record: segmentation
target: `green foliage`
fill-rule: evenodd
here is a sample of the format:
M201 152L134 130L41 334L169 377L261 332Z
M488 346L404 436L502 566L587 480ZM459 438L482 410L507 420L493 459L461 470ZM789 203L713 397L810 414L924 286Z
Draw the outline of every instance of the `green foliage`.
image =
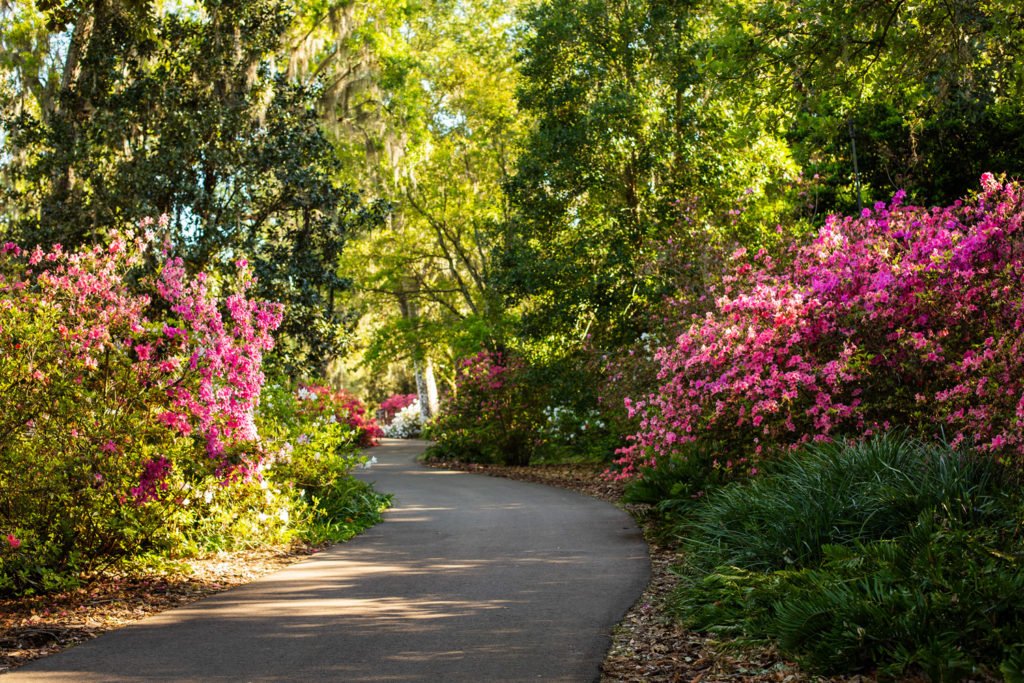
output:
M736 484L709 495L707 504L693 513L693 522L686 525L685 558L673 609L692 627L755 640L769 639L811 671L834 674L878 667L879 674L896 677L922 671L932 680L954 680L996 669L1013 672L1024 640L1024 622L1017 599L1024 584L1024 537L1019 524L1023 501L1005 472L986 461L890 435L858 445L844 444L807 449L746 486Z
M380 521L380 513L390 505L390 496L378 493L368 485L351 477L352 469L367 459L360 444L364 432L361 428L339 419L330 411L310 411L308 405L283 383L273 383L264 391L259 418L260 433L274 448L269 468L265 472L266 489L276 494L286 493L288 504L285 521L289 522L295 537L314 545L347 540L364 529ZM322 396L317 402L327 401L329 396ZM310 391L303 389L305 395L314 395Z
M383 226L361 232L346 248L343 268L352 275L353 290L346 298L363 323L350 338L350 351L368 370L375 390L384 396L400 387L381 385L386 369L400 367L409 380L430 362L440 381L453 382L456 359L499 344L506 324L502 302L490 283L494 248L509 207L501 187L513 162L523 121L512 98L517 80L515 17L519 3L377 0L345 7L346 22L339 26L322 15L300 27L300 45L313 51L302 76L328 74L321 105L332 140L348 164L344 174L369 195L386 201L390 210Z
M529 32L523 51L519 107L535 119L508 187L514 211L501 244L495 279L521 318L517 334L558 352L580 347L590 334L599 348L612 348L634 339L648 326L647 314L680 284L654 267L671 237L687 251L679 281L700 288L715 276L717 253L737 240L754 247L771 240L779 208L775 203L797 176L787 148L755 108L718 95L716 82L702 79L705 33L715 12L696 2L620 2L552 0L538 3L525 17Z
M676 519L687 512L710 491L715 490L728 480L728 475L718 463L720 457L725 464L723 447L715 442L699 441L683 445L672 457L658 458L653 466L640 467L639 476L629 480L622 499L627 502L647 504L655 507L657 513L667 520Z
M1000 665L1009 648L1024 643L1024 623L1017 598L1024 587L1024 576L1019 567L1023 549L1019 538L1008 544L1004 533L1013 529L968 528L926 515L909 534L894 541L878 541L849 548L830 547L819 569L808 570L776 587L779 600L768 631L785 651L795 652L810 669L839 672L881 663L882 673L895 676L916 668L924 671L932 681L959 680L977 672L979 665Z
M539 435L543 438L536 460L555 463L563 462L608 462L618 442L618 436L609 430L597 409L567 405L550 405L543 410L544 419L540 426Z
M542 423L543 398L535 385L527 381L525 364L520 357L484 351L461 362L456 382L456 391L437 418L428 428L427 436L437 441L428 451L428 456L437 459L452 459L474 462L494 462L517 466L529 465L541 442L540 427Z
M917 521L920 514L937 506L947 508L950 516L967 522L983 523L985 510L977 501L1000 495L1004 482L998 467L989 460L961 455L939 446L916 441L896 433L890 433L859 442L836 442L810 446L769 466L769 473L759 473L748 482L716 490L679 530L694 539L687 543L689 560L707 571L716 566L734 566L764 571L812 565L820 560L823 546L894 537L904 532Z
M853 150L856 143L864 204L904 188L916 203L939 203L965 194L984 170L1018 175L1024 168L1024 151L1020 143L1021 81L1014 57L1024 44L1024 36L1016 9L1007 3L973 0L898 2L803 0L796 2L748 0L721 5L719 28L710 38L709 76L741 96L755 80L763 84L762 105L778 107L780 122L806 174L821 174L821 201L831 210L846 212L858 205Z
M301 537L305 542L316 545L346 541L382 520L382 514L391 504L391 495L378 493L368 484L350 477L338 478L330 487L320 487L319 495L311 495L306 509L307 517L300 522L302 526Z
M82 3L49 12L60 28L44 30L29 3L14 3L11 23L32 34L11 47L45 52L46 88L12 91L0 101L0 126L5 153L0 158L0 232L28 245L60 243L68 247L103 241L107 230L123 228L147 216L168 215L170 222L165 235L193 269L216 273L240 257L249 258L258 276L257 295L288 304L277 361L295 374L308 362L319 364L340 352L342 319L334 299L348 284L336 274L337 259L347 232L376 224L381 214L339 183L340 166L333 147L320 130L317 112L318 86L292 84L274 67L281 36L292 20L287 3L278 0L234 1L172 6L159 13L152 4ZM9 79L17 85L40 74L23 61L10 64ZM61 64L54 60L67 22L71 43Z
M211 478L181 486L178 490L182 505L165 519L167 541L163 544L144 548L149 552L173 558L198 556L210 552L289 544L297 539L296 527L293 518L296 502L289 488L266 476L235 480L228 485Z

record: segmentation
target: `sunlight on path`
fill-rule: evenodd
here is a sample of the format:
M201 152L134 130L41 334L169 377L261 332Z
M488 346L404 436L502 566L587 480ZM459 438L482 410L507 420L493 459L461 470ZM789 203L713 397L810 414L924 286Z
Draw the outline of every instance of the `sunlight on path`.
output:
M644 589L648 572L646 546L629 516L606 503L558 489L512 481L422 468L413 461L424 443L387 441L375 453L379 464L358 476L395 495L395 505L381 524L348 543L330 549L257 582L145 620L64 653L33 663L5 677L11 681L204 681L217 680L276 681L596 681L612 627Z

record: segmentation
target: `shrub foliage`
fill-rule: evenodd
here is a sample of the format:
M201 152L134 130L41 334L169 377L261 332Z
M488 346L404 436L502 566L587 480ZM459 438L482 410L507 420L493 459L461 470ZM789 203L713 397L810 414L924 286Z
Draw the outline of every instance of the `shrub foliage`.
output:
M830 218L811 243L793 248L784 260L775 260L762 251L750 259L739 249L711 312L698 318L672 343L657 350L658 390L628 402L631 413L641 421L619 464L628 473L650 460L676 453L681 444L704 438L723 443L737 472L756 467L757 456L843 435L866 435L900 424L925 437L947 436L954 447L964 444L1004 460L1019 461L1024 452L1024 287L1020 274L1024 271L1024 197L1018 184L1002 184L987 173L976 198L933 209L903 206L900 192L889 205L879 204L854 218ZM735 454L751 456L743 462Z
M1024 537L1019 523L1023 500L1008 470L988 458L924 444L901 436L883 435L861 443L839 443L809 447L780 462L767 475L712 491L684 525L685 536L681 586L675 597L675 609L686 622L696 628L776 642L782 651L814 671L832 673L877 668L886 676L896 676L923 671L933 680L956 680L985 671L1020 672L1019 654L1024 650L1024 620L1018 606L1023 583Z
M331 419L293 409L294 424L267 412L263 440L257 428L257 409L264 383L263 354L274 346L272 333L281 321L281 306L248 297L253 280L246 261L238 260L233 278L219 279L188 273L182 262L153 247L149 221L136 237L117 236L109 244L72 252L60 248L24 250L10 242L0 248L0 534L0 593L48 590L92 575L124 558L152 550L181 552L290 539L316 528L319 509L334 513L342 508L334 499L365 498L374 515L382 505L344 476L359 460L358 448L376 435L354 396L331 394Z
M457 373L455 390L429 432L438 442L431 450L434 457L449 457L511 465L528 465L540 442L539 431L542 418L542 402L535 387L528 381L524 361L517 356L495 352L482 351L476 355L462 361Z

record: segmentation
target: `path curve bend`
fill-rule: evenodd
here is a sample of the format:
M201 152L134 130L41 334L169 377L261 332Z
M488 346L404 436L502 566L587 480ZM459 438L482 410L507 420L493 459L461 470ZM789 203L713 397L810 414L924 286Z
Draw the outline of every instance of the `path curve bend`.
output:
M361 682L518 681L595 681L610 640L609 632L647 585L649 568L646 544L630 516L610 504L575 493L535 484L425 468L415 462L424 442L387 440L373 452L379 463L361 475L394 496L394 505L382 523L358 537L250 584L141 621L3 676L4 683L27 681L357 681Z

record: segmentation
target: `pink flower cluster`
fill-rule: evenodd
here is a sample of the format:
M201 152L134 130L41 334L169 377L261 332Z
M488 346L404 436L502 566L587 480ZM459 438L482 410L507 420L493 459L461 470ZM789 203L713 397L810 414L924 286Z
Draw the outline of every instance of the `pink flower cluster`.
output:
M160 492L169 489L166 480L172 469L172 463L164 457L160 456L150 460L145 463L138 485L130 489L131 494L137 503L143 503L156 500Z
M194 387L177 386L170 390L172 399L171 409L162 413L158 419L185 434L196 428L205 437L210 458L221 458L229 445L238 442L251 442L257 439L254 414L265 378L262 369L262 354L273 347L273 332L282 321L282 305L247 299L245 293L254 283L245 261L237 262L238 280L236 291L224 299L225 317L204 272L188 279L182 259L176 258L165 262L156 284L157 291L179 318L181 327L165 326L161 343L177 349L182 356L166 360L166 368L194 373L198 376L198 385ZM153 352L145 346L147 358Z
M1017 184L1003 185L987 173L982 179L982 192L974 199L934 209L905 206L900 192L888 206L880 202L857 217L830 218L811 243L792 248L781 265L762 251L750 258L742 249L733 254L733 273L725 278L713 312L693 317L687 330L657 352L659 391L627 402L627 411L640 420L640 428L619 453L622 476L631 476L639 465L678 452L683 444L700 439L718 440L733 455L758 456L841 435L858 436L901 425L923 436L949 438L954 446L964 444L1009 461L1024 456L1024 195Z
M384 414L387 421L393 419L396 414L403 409L414 403L419 397L415 394L394 394L381 402L380 409Z
M312 418L317 417L330 418L347 424L357 432L360 447L371 447L377 445L378 439L383 436L383 431L374 418L366 414L366 407L358 397L344 389L336 390L320 385L303 385L297 392L300 402L302 415Z
M128 367L128 374L115 380L132 386L119 392L120 404L106 406L111 413L139 410L180 434L198 433L204 439L208 455L226 478L238 469L224 454L229 447L255 441L254 413L263 382L262 353L273 346L272 332L281 323L282 306L248 299L245 294L254 281L244 264L239 265L238 285L223 301L215 296L204 273L189 277L181 261L154 253L148 219L141 237L116 236L110 244L68 253L59 244L46 251L38 246L29 252L10 242L0 246L0 349L26 356L12 361L29 364L24 376L31 380L30 388L9 385L21 393L1 398L16 410L30 399L42 403L59 401L61 383L100 387L108 401L107 390L119 368ZM154 286L173 314L151 321L151 298L133 292L126 281L129 270L144 266L152 256L162 261ZM127 491L140 504L154 499L173 467L171 461L159 455L142 462L137 486ZM103 457L112 461L123 456L121 445L108 436L94 436L97 467L95 482L104 482ZM52 321L53 328L44 330L37 349L22 348L19 338L41 321ZM77 440L81 415L57 415L46 413L52 430L65 418L70 424L69 436ZM87 423L91 432L100 429L100 422ZM33 430L32 420L22 428Z
M457 368L456 384L457 388L457 396L471 399L476 403L475 407L481 419L490 419L497 415L503 415L509 411L507 392L502 391L509 383L510 377L521 371L523 367L522 361L516 357L506 358L503 353L483 350L473 356L461 360Z

